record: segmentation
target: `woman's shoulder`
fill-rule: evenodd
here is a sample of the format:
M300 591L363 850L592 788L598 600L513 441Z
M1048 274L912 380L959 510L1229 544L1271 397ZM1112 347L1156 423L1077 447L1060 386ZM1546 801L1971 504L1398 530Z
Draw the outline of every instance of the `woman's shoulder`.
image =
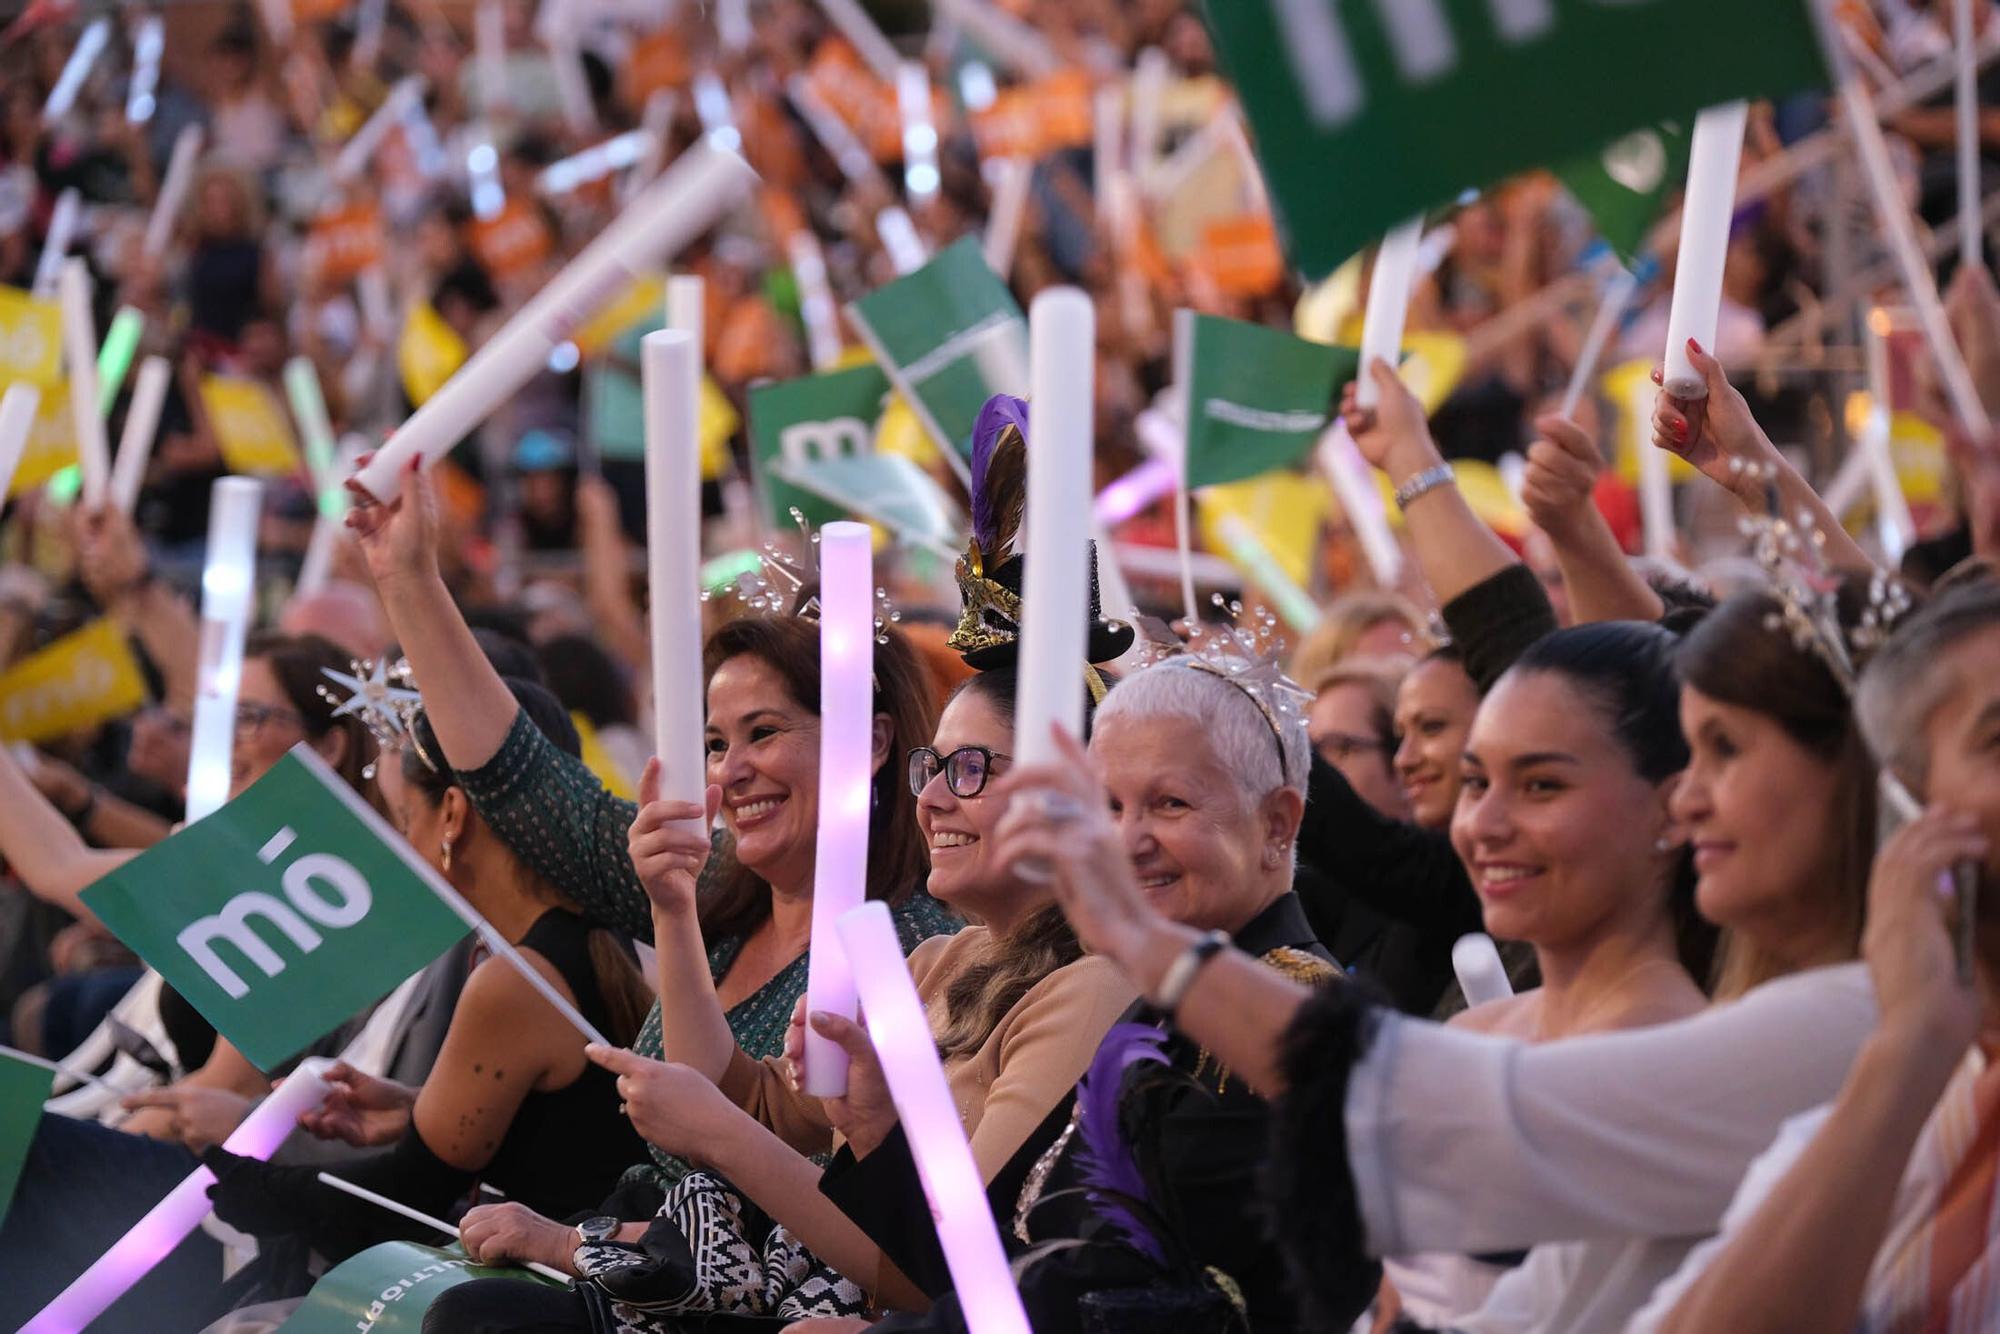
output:
M1002 1026L1047 1009L1056 1008L1072 1013L1079 1023L1106 1014L1115 1019L1141 998L1121 968L1106 956L1086 954L1052 970L1035 983L1002 1021Z
M937 934L921 939L907 957L909 971L921 997L941 989L962 969L983 956L992 939L992 933L985 926L972 924L949 934Z

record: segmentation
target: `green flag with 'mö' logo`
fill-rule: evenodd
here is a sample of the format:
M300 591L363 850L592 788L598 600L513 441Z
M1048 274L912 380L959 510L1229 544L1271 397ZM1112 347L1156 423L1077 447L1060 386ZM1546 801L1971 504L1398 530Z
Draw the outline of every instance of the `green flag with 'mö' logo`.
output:
M370 1247L326 1272L291 1317L279 1329L279 1334L419 1334L427 1310L440 1293L467 1281L496 1277L552 1286L551 1281L523 1268L478 1266L458 1252L398 1241Z
M1674 119L1687 124L1702 107L1743 98L1778 96L1828 84L1817 0L1208 0L1204 7L1221 58L1248 115L1292 264L1315 281L1400 221L1513 173L1594 153L1635 128Z
M967 236L939 253L929 263L849 305L848 315L895 386L909 401L936 441L968 459L979 410L997 392L1025 396L1028 388L1028 325L1011 292L985 261L979 239Z
M55 1072L52 1066L0 1047L0 1221L4 1218L52 1087Z
M267 1071L375 1001L448 949L470 926L438 892L450 892L404 840L304 743L239 796L86 888L81 899L115 935L157 971L256 1066Z

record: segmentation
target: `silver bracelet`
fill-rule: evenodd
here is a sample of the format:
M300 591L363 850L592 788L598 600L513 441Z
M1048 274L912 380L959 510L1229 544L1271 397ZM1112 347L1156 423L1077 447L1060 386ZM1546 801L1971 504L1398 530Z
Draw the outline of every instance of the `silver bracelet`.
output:
M1407 480L1395 489L1394 498L1399 510L1406 510L1412 502L1438 487L1456 482L1455 474L1448 464L1440 463L1424 470Z
M1170 1016L1174 1014L1204 965L1212 958L1233 943L1228 933L1218 929L1207 932L1177 956L1167 971L1152 1002L1154 1008Z

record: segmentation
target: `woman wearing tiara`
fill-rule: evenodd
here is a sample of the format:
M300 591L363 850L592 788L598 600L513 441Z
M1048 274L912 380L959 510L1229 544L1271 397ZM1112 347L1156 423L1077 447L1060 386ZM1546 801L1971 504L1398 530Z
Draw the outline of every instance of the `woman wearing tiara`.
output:
M930 853L929 893L979 925L921 944L909 959L913 979L926 1005L976 1160L989 1176L1007 1162L1080 1077L1103 1034L1134 997L1114 967L1082 953L1046 886L1023 880L996 858L992 831L1005 809L993 786L1011 764L1022 557L1014 549L1024 495L1026 404L998 396L987 404L974 437L974 539L957 569L963 614L950 642L977 671L948 701L930 743L908 751L905 773ZM658 1147L684 1154L727 1182L879 1307L919 1307L925 1298L887 1255L820 1194L821 1157L833 1146L834 1107L797 1090L790 1060L754 1060L731 1036L702 957L694 886L708 843L675 827L685 813L653 798L657 767L642 782L643 804L630 832L633 862L654 903L665 1046L676 1058L673 1067L621 1052L600 1058L629 1077L620 1084L634 1119ZM511 1319L548 1325L585 1316L581 1300L495 1281L468 1286L441 1299L431 1318L436 1328L489 1327ZM681 1227L697 1273L722 1271L742 1250L743 1227L691 1229L696 1192L716 1192L706 1174L676 1186L664 1211L663 1233ZM630 1295L660 1244L657 1237L640 1247L605 1245L532 1256L595 1274L623 1270L603 1286ZM1129 628L1093 618L1088 656L1098 662L1118 657L1132 641ZM787 1293L742 1292L728 1304L739 1314L776 1314ZM483 1215L468 1218L464 1237L474 1258L499 1259L506 1247L490 1247ZM1079 690L1095 672L1079 664Z

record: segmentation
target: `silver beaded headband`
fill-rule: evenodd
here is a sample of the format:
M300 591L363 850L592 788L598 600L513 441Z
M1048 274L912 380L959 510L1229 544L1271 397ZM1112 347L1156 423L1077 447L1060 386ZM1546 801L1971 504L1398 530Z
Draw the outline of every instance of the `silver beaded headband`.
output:
M792 615L816 623L821 613L817 594L800 603L799 595L806 586L817 581L819 533L812 528L799 508L793 507L788 511L813 557L813 568L809 571L798 559L772 542L758 550L759 569L741 572L722 592L738 599L752 613L770 616ZM900 623L900 611L896 609L884 587L875 588L876 608L875 626L877 643L886 643L889 626ZM712 600L712 590L703 589L701 601Z
M1287 761L1286 730L1302 726L1312 694L1285 674L1280 661L1285 645L1272 613L1260 607L1246 614L1242 603L1213 594L1213 604L1228 613L1230 620L1194 624L1185 641L1161 618L1144 615L1133 616L1141 657L1147 666L1171 659L1185 659L1191 668L1220 677L1243 693L1264 718L1277 746L1281 777L1288 783L1295 781Z

